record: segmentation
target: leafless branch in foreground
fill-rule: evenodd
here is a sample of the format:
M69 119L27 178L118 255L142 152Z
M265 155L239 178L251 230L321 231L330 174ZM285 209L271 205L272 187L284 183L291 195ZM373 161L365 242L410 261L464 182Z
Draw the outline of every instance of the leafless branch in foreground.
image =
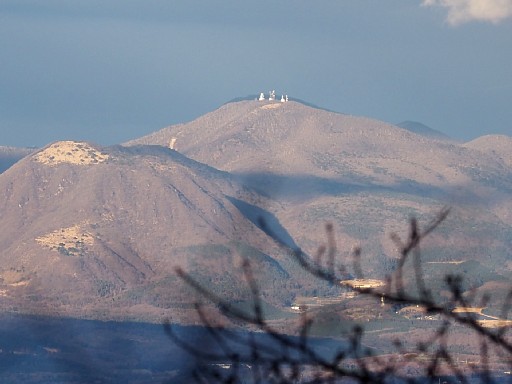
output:
M472 305L463 294L460 277L449 275L445 277L450 296L440 303L425 282L421 264L420 243L446 219L450 209L444 209L422 230L416 219L411 219L407 238L404 242L396 235L391 236L399 249L400 257L395 271L387 277L385 287L370 289L354 286L350 288L356 293L401 306L405 305L422 307L426 313L439 319L431 323L433 328L430 336L412 346L398 339L393 341L394 351L386 354L376 353L364 343L365 329L356 325L349 334L336 341L335 352L327 357L316 348L315 343L319 339L310 333L315 320L308 312L302 313L299 328L293 336L276 330L264 316L259 288L249 262L245 260L242 267L251 296L251 311L244 311L232 306L227 300L201 285L181 269L177 269L178 275L207 301L217 307L221 315L243 325L245 331L217 327L212 324L199 304L196 308L203 325L208 331L209 341L201 345L191 344L177 335L170 324L166 324L166 331L170 338L195 358L197 362L193 374L198 383L428 383L453 382L467 383L478 382L486 383L511 381L503 371L497 373L492 366L492 359L497 356L507 364L507 373L512 372L512 347L504 327L494 330L483 326L472 312L456 312L454 308L468 308ZM326 225L327 245L320 247L314 258L307 255L299 248L287 250L311 276L321 281L339 285L348 267L336 260L337 250L332 225ZM450 333L458 327L466 328L469 337L478 339L480 362L472 365L462 364L459 358L450 348ZM361 248L353 251L353 269L358 278L364 278L361 263ZM283 243L262 220L259 224L274 241L284 247ZM503 304L504 317L508 313L512 299L512 290ZM415 292L411 292L405 281L405 273L409 279L414 278ZM408 261L412 266L412 272L404 267Z

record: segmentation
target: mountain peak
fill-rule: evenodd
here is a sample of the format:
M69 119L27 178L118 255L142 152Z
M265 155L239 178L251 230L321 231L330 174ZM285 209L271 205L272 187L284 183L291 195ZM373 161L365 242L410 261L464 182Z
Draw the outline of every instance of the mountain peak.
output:
M34 161L52 166L63 163L79 165L88 165L101 163L107 160L110 156L97 149L85 142L73 141L59 141L50 145L34 155Z
M446 140L450 140L450 137L441 132L431 128L419 122L415 121L404 121L395 125L399 127L420 135L436 139Z

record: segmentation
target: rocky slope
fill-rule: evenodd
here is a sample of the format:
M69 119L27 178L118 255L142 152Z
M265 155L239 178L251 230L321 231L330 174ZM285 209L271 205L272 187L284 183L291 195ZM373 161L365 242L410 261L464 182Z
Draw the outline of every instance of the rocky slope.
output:
M189 123L171 126L126 144L155 144L173 148L189 157L222 170L249 176L262 174L306 176L359 185L376 185L396 187L406 184L451 190L470 185L473 193L485 195L486 185L485 178L492 178L499 189L512 189L512 177L505 149L498 152L484 149L483 145L460 144L416 134L405 129L368 118L345 115L312 108L296 102L242 101L228 104Z
M390 233L407 234L409 219L414 215L423 226L446 204L452 208L447 221L422 245L425 272L438 292L442 292L447 269L467 277L467 290L500 285L503 280L512 277L512 181L510 137L488 136L463 144L417 134L383 122L316 109L297 102L241 101L230 103L191 122L172 126L118 147L103 148L80 142L57 142L27 157L0 175L0 216L1 299L5 308L58 308L71 313L95 317L133 314L134 318L170 316L189 323L195 297L178 279L173 268L180 265L211 291L240 304L250 295L239 267L241 257L251 260L268 310L278 315L297 296L329 295L333 288L319 283L304 271L262 231L262 218L283 243L299 247L312 256L325 241L325 222L334 224L339 261L352 273L352 250L360 245L363 250L362 267L368 277L380 279L393 272L398 256L396 243L391 240Z
M177 152L159 147L101 148L86 143L69 141L55 143L20 161L0 176L0 209L1 289L4 306L29 309L60 308L65 311L91 313L116 300L118 306L149 305L145 312L158 307L170 308L183 302L182 287L177 281L174 268L181 266L199 275L207 273L237 274L239 248L275 254L272 243L232 204L234 198L254 205L259 197L240 186L227 174L186 158ZM261 252L260 262L272 266L266 274L281 273L279 263ZM164 299L153 291L164 286L167 293ZM216 257L214 247L225 249L224 254ZM217 263L205 270L215 256Z
M512 218L512 170L510 166L510 137L489 136L464 144L418 134L402 128L367 118L340 114L312 108L297 102L240 101L228 104L189 123L169 127L129 143L169 145L185 155L238 176L243 183L281 202L283 209L275 213L297 241L310 253L314 252L324 236L323 223L333 222L347 255L354 245L362 244L372 256L367 259L369 271L382 271L380 265L396 255L396 247L390 239L390 232L406 233L408 219L413 215L426 222L443 206L452 206L452 212L448 220L434 237L432 247L424 252L434 261L477 258L480 262L491 257L494 265L507 264L511 258Z

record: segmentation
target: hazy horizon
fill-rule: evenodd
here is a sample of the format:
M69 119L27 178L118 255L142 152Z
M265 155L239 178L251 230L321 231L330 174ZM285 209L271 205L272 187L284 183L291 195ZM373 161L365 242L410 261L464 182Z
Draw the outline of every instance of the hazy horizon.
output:
M188 122L235 98L275 89L279 97L283 93L333 111L372 118L395 124L408 120L420 122L457 140L467 141L486 134L511 134L512 110L508 105L512 95L512 3L495 0L447 0L328 2L292 1L245 3L228 0L212 3L200 0L173 2L155 0L142 4L136 1L77 1L70 4L64 1L5 0L0 5L0 47L3 53L0 75L0 145L21 146L42 146L57 140L85 140L106 145L124 142L177 123Z

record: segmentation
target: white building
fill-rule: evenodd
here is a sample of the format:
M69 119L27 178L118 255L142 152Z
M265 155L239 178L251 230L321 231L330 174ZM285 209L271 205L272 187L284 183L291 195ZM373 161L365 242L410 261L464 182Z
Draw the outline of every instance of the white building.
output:
M268 101L275 101L276 99L275 89L271 91L269 91L268 95ZM257 100L260 101L264 101L266 100L265 96L263 92L261 92ZM283 102L287 102L288 100L288 95L284 95L284 93L281 97L280 101Z

